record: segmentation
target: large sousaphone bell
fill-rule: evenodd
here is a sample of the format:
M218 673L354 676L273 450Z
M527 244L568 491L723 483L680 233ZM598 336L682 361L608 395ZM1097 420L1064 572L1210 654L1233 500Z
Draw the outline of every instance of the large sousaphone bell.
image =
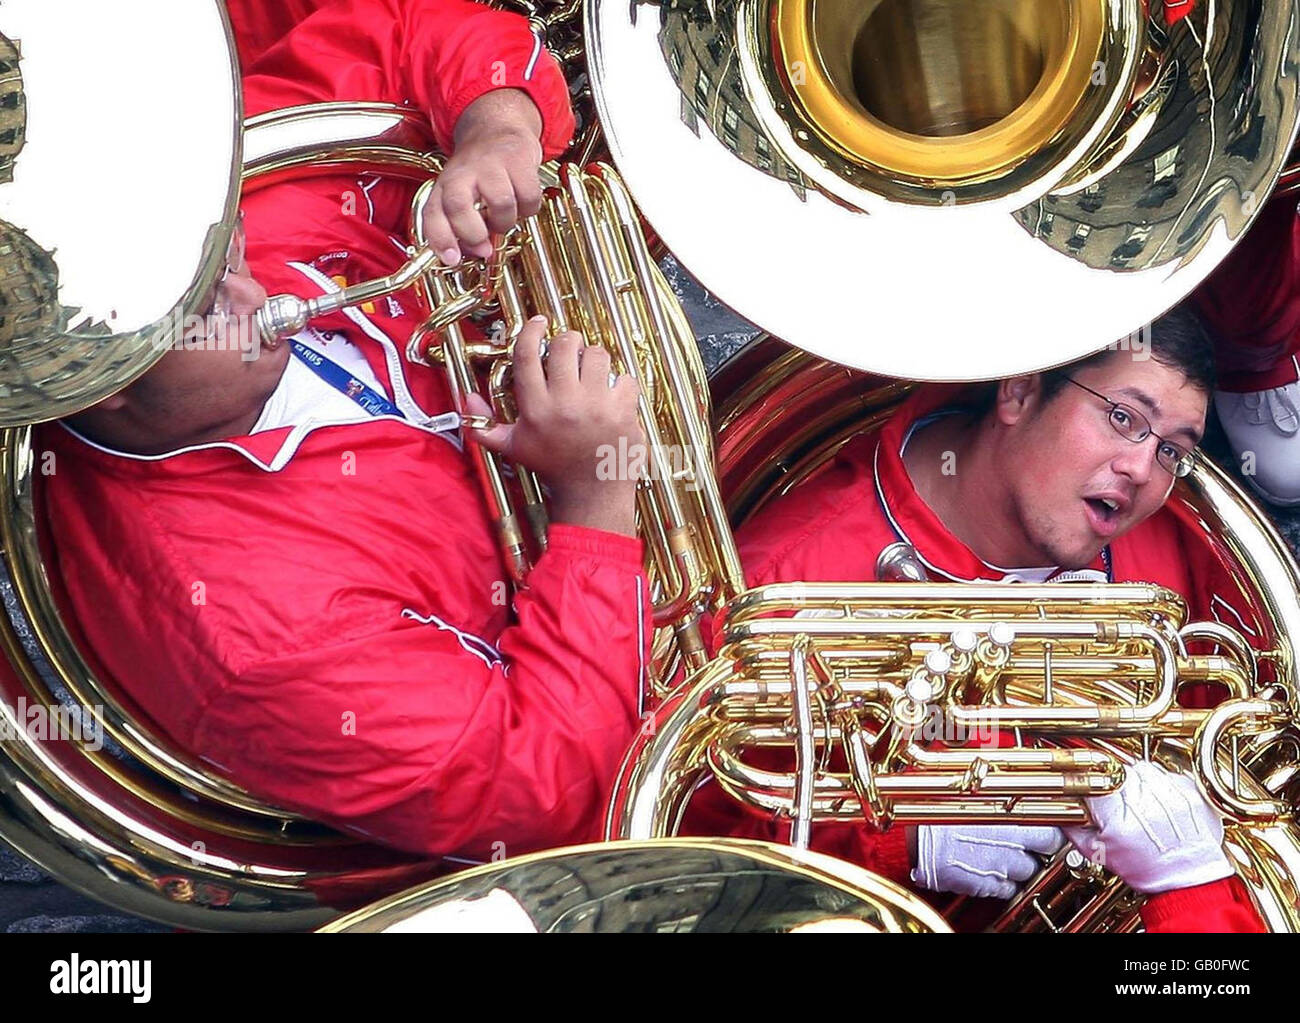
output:
M1157 1L1105 0L644 0L587 6L588 56L600 119L615 162L659 237L713 294L770 333L832 362L903 378L929 380L989 379L1064 364L1127 336L1189 294L1239 239L1273 187L1293 142L1297 121L1295 0L1199 0L1192 15L1170 27Z

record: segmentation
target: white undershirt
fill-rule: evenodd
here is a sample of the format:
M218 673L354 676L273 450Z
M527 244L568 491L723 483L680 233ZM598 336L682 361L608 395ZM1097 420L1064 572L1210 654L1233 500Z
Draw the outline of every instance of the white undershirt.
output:
M291 353L280 381L250 433L256 433L313 422L318 424L354 422L367 418L367 413L354 401L322 379ZM320 353L376 392L391 398L391 394L377 378L361 350L340 333L321 332L309 327L292 339Z

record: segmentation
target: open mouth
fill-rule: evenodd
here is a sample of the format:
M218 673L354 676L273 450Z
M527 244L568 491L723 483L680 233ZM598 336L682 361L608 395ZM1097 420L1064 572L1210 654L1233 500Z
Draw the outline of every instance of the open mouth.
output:
M1121 515L1121 510L1118 502L1109 498L1086 498L1084 502L1087 508L1090 521L1095 532L1102 536L1109 536L1114 534L1118 528Z

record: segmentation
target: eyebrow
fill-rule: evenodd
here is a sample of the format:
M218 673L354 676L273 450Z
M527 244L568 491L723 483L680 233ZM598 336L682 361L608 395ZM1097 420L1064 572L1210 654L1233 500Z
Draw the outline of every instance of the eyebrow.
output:
M1126 395L1146 408L1151 418L1158 417L1160 410L1160 403L1138 387L1126 386L1118 390L1119 394ZM1189 439L1193 447L1198 446L1204 434L1189 426L1182 426L1172 432L1169 437L1183 436Z

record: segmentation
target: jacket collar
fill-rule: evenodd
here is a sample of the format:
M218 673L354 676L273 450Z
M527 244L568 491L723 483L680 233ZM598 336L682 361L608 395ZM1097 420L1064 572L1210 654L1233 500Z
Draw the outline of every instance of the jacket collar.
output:
M358 409L357 419L342 421L312 422L180 448L158 455L142 455L121 451L93 442L62 421L59 425L83 444L105 456L139 463L160 463L196 453L229 451L243 457L262 471L274 473L283 469L295 455L308 436L320 428L376 422L390 422L429 433L439 437L461 450L463 446L458 433L437 429L434 417L418 406L405 380L403 358L394 340L359 309L349 308L342 312L366 337L376 342L376 346L364 345L363 350L379 376L388 382L395 403L406 417L390 416L371 416ZM340 286L315 268L303 263L289 263L290 267L302 274L322 293L336 292ZM376 358L377 351L382 357L382 362Z

